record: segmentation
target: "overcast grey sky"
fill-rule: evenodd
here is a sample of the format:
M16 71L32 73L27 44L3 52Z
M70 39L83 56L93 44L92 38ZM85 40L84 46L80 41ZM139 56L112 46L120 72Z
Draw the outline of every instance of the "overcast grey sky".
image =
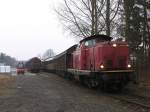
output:
M66 36L63 31L60 23L58 20L56 15L53 10L54 5L56 6L63 0L0 0L0 52L3 52L16 58L20 60L25 60L42 53L48 49L50 48L54 50L54 52L59 53L63 51L76 42L72 39Z

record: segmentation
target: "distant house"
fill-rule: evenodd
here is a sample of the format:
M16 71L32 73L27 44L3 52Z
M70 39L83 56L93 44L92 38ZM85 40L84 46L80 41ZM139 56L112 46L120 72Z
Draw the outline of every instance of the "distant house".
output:
M10 73L11 71L11 67L10 66L6 66L6 64L4 63L0 63L0 73Z
M0 66L5 66L7 64L3 63L0 63Z

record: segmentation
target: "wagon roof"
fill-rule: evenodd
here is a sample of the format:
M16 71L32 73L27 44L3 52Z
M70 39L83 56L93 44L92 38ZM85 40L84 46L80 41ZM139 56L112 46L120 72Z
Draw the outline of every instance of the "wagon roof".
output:
M74 45L72 46L63 52L55 56L54 55L54 59L61 57L63 55L67 54L68 53L72 53L72 51L74 51L77 46L78 45Z
M106 35L102 35L98 34L100 35L95 35L88 37L87 37L80 41L81 44L83 41L85 41L98 38L103 40L110 41L112 40L112 37Z
M67 54L68 53L72 53L75 49L77 46L78 45L74 45L72 46L63 52L53 57L50 57L42 61L49 61L57 59Z

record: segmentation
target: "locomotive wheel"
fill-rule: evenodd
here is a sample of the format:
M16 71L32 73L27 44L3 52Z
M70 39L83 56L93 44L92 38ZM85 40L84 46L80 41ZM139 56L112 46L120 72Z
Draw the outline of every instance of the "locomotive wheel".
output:
M92 88L92 81L91 83L90 78L87 82L87 84L88 88Z
M101 81L98 87L98 89L103 91L106 92L110 92L111 91L111 87L112 85L104 81Z
M103 86L102 90L107 92L109 89L109 83L108 85L105 81L103 84Z
M107 81L106 83L103 79L99 78L98 83L98 90L107 91L108 86Z
M82 85L83 84L84 85L85 84L84 79L85 81L84 76L79 76L79 79Z
M124 83L119 83L117 84L116 85L116 89L118 92L122 91L124 87Z
M90 82L90 79L88 77L84 76L80 76L79 79L81 83L87 86L89 87L87 88L92 88L92 86Z
M98 86L98 90L104 90L104 82L101 81Z
M86 80L87 84L87 86L90 88L96 88L98 86L98 82L94 79L90 78L87 78L87 82Z

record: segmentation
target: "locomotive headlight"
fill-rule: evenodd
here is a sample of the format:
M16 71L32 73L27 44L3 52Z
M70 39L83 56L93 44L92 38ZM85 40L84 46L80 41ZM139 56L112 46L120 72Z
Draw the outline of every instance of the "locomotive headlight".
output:
M117 44L114 44L111 46L116 47L117 47Z
M127 67L130 68L131 68L131 64L128 64Z
M104 65L100 65L100 68L103 69L104 69Z

